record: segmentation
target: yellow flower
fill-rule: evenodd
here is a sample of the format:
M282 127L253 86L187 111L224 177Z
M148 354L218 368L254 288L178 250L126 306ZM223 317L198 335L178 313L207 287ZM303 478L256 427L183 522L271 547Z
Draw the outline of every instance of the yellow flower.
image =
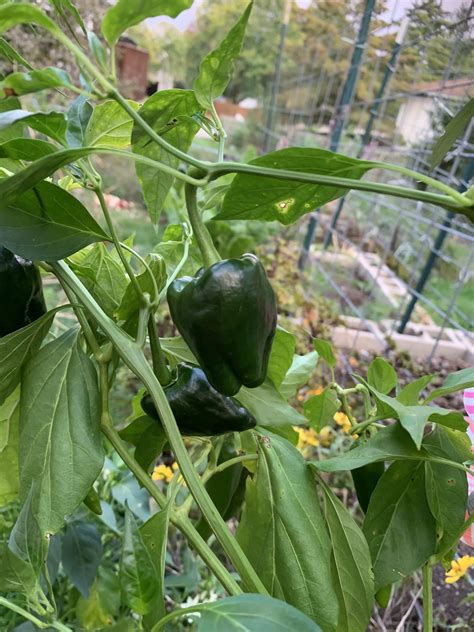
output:
M445 582L449 584L452 583L457 582L460 578L464 576L470 567L474 566L474 556L466 555L462 557L451 561L451 569L446 573Z
M342 412L336 412L333 418L337 425L341 427L344 433L348 433L351 427L351 424L347 416Z
M311 447L316 447L319 445L319 441L315 431L311 428L306 429L301 427L295 426L294 429L299 435L297 447L299 451L303 453Z
M172 480L173 476L173 470L169 467L163 464L160 464L154 468L152 475L152 480L157 481L163 480L168 483Z
M324 426L319 433L319 437L320 443L323 447L329 447L334 439L335 435L334 431L333 430L330 426Z
M310 396L318 395L322 393L324 389L322 386L318 386L314 388L309 390L308 389L307 395L312 395Z

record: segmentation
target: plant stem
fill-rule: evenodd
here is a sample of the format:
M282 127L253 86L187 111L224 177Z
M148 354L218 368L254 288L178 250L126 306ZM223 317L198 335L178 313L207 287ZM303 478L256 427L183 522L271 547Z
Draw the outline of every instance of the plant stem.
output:
M165 356L160 343L156 328L156 324L153 316L150 316L148 322L148 333L149 337L153 368L155 374L162 385L165 386L171 382L172 378L171 373L167 365Z
M432 592L432 565L428 562L423 567L423 614L424 612L423 621L423 632L432 632L433 626L433 615Z
M31 622L39 628L44 629L52 628L61 632L73 632L69 627L61 623L56 621L50 622L46 622L39 619L21 607L13 603L4 597L0 596L0 604L6 608L15 612Z
M208 494L190 459L164 391L143 354L143 350L105 314L81 282L63 261L51 263L56 275L69 285L93 318L95 319L114 346L123 361L142 382L152 398L185 481L196 502L228 557L239 574L244 585L248 591L269 594L239 545L231 533Z
M186 205L190 222L199 248L206 268L219 261L220 257L217 251L207 228L202 221L197 204L197 188L188 184L185 187L185 193Z
M256 460L258 458L256 454L248 454L244 455L241 455L228 460L220 464L213 468L208 469L203 475L202 478L203 482L206 482L216 474L221 472L235 465L243 462L252 461Z

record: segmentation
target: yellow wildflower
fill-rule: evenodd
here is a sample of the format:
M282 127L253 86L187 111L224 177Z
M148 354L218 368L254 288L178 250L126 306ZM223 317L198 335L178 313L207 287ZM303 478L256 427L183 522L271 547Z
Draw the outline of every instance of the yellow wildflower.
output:
M445 582L449 584L452 583L457 582L460 578L464 576L470 567L474 566L474 556L466 555L462 557L451 561L451 569L446 573Z
M307 395L312 395L310 396L318 395L322 393L324 389L322 386L318 386L314 388L309 390L308 389Z
M334 439L335 435L334 431L333 430L330 426L324 426L319 433L319 438L320 444L324 447L329 447Z
M315 431L311 428L306 429L295 425L294 429L299 435L297 447L299 451L303 453L312 447L316 447L320 444Z
M337 425L341 427L344 433L348 433L351 427L351 424L347 416L342 412L336 412L333 418Z
M163 464L155 466L152 476L152 480L157 481L163 480L168 483L172 480L173 476L173 469Z

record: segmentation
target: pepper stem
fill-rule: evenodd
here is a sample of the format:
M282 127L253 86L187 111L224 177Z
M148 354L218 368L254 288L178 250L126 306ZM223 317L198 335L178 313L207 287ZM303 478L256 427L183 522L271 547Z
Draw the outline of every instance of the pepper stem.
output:
M202 256L204 265L207 268L221 260L219 253L215 247L210 234L207 228L203 222L197 204L197 188L190 184L185 184L185 197L187 210L192 229Z

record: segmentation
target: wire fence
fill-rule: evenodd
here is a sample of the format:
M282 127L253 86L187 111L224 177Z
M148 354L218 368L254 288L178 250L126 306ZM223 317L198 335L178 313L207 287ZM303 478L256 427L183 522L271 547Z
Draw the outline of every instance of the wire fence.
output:
M353 30L327 41L324 49L333 61L330 69L317 58L293 76L286 76L282 70L285 54L284 27L276 64L275 81L256 124L262 135L261 150L276 149L296 145L329 148L351 156L395 163L435 177L461 191L466 190L474 174L474 125L473 121L438 168L432 171L429 162L433 145L444 125L474 94L474 73L473 2L467 2L448 17L448 23L414 35L409 20L400 20L400 9L395 2L383 28L389 33L398 32L397 40L388 37L385 50L377 38L377 51L371 50L374 32L370 20L374 2L366 0L364 13L359 16L359 31L354 41ZM337 303L346 325L335 333L343 347L382 351L391 340L399 347L431 360L437 355L473 363L474 359L474 226L468 221L429 204L352 191L344 199L314 210L309 219L300 224L302 263L308 271L315 290ZM414 183L400 174L376 171L365 177L413 188ZM352 55L350 67L341 69L340 61ZM406 59L412 60L408 74ZM440 55L434 54L441 45Z

